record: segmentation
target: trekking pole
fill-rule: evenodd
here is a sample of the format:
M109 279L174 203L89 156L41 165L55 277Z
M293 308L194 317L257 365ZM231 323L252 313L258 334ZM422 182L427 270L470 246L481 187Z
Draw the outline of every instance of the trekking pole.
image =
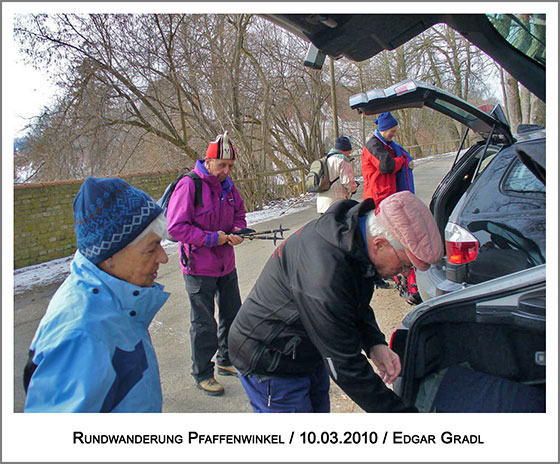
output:
M304 194L302 194L302 196L287 207L284 211L279 214L279 216L282 216L284 214L293 207L300 203L301 202L306 199L306 195Z
M291 229L284 229L280 224L278 229L274 229L262 231L256 231L253 229L248 228L244 228L231 234L237 235L245 239L254 240L256 239L261 240L273 240L275 245L278 240L284 240L284 232Z

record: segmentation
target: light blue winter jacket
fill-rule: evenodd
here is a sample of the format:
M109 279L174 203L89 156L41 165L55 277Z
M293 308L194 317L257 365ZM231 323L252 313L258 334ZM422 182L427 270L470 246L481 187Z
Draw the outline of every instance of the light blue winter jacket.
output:
M162 412L162 396L158 364L147 327L169 296L157 282L153 287L139 287L114 277L104 272L77 251L71 265L71 273L54 295L31 343L32 359L36 367L29 384L24 412Z

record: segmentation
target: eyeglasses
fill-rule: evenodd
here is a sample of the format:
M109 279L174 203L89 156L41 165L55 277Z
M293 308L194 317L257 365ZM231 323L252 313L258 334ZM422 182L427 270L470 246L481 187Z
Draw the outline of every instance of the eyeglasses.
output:
M402 274L407 274L414 270L415 270L415 266L411 264L404 263L396 251L394 247L391 246L392 249L395 255L399 261L401 265L401 267L399 273Z

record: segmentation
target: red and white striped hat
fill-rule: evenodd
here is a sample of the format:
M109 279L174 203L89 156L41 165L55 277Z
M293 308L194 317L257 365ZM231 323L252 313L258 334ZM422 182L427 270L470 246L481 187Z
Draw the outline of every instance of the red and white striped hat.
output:
M230 139L226 130L223 134L218 135L215 141L210 143L207 150L206 155L206 159L214 159L235 160L237 159L236 152Z

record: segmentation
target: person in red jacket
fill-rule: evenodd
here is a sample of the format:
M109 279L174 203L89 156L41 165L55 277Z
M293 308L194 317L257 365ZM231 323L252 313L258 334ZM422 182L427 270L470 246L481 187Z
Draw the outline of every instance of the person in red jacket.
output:
M371 138L367 141L362 153L362 172L364 180L364 186L363 199L372 198L376 205L389 196L395 193L406 190L415 193L412 170L415 166L412 158L401 145L397 144L394 140L398 130L398 122L389 111L379 114L375 122L378 126ZM417 289L415 272L411 272L405 282L397 276L393 277L401 291L401 295L411 304L417 304L422 301Z
M364 185L363 199L372 198L377 205L388 196L399 191L408 190L414 193L414 182L412 176L412 170L414 166L412 159L402 146L393 141L398 131L398 122L390 112L380 113L375 122L378 126L371 138L367 142L363 149L361 160Z

